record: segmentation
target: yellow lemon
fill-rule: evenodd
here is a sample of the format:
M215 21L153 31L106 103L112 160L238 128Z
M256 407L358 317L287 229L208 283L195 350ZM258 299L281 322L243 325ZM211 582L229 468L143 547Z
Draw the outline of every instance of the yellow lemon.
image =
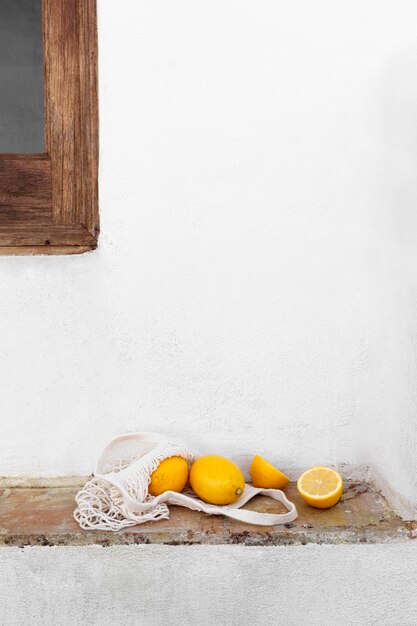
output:
M329 508L335 505L339 500L343 492L343 484L342 477L334 470L326 467L316 466L304 472L300 477L297 482L298 491L304 500L313 507L323 509Z
M199 498L209 503L219 505L227 505L237 500L243 492L245 487L245 481L242 473L238 466L226 458L214 455L209 455L197 459L192 466L190 472L190 483L193 490Z
M252 480L253 486L266 489L283 489L289 482L289 478L260 456L256 454L250 466L250 473Z
M181 492L184 488L187 482L189 474L188 462L182 457L175 456L166 459L161 462L155 471L151 474L151 481L148 487L149 493L153 496L157 496L169 490L177 492Z

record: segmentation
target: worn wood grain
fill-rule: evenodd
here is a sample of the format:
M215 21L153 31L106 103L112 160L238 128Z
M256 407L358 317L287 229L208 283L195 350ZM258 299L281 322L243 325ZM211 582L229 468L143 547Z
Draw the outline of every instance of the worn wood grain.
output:
M98 114L98 56L97 33L97 15L96 0L84 0L78 3L79 37L79 70L80 96L79 101L81 126L79 135L80 139L78 146L79 150L80 170L80 194L77 207L76 221L85 225L88 231L97 238L99 231L98 198L98 171L99 149Z
M53 220L56 224L82 223L95 237L98 233L97 172L98 160L97 55L96 0L44 0L45 91L46 95L46 123L49 127L46 137L47 148L51 156L52 174Z
M46 153L42 155L0 155L0 254L68 254L90 250L96 247L99 230L98 213L98 128L96 0L43 0L43 26L45 105L45 139Z
M0 208L4 206L26 206L52 208L51 167L50 157L46 155L24 155L0 154Z
M30 205L26 206L17 205L0 205L0 226L15 225L23 223L28 226L37 225L43 225L47 226L52 224L52 211L51 207Z
M78 224L66 225L56 225L41 226L32 225L29 229L26 224L21 225L0 226L0 246L34 246L38 245L45 246L57 246L61 245L66 246L78 245L87 246L96 246L97 242L95 238L86 230L84 226Z
M0 246L0 257L5 256L50 256L73 255L78 255L93 251L97 246L97 242L95 245L85 246L78 245L66 246L65 245L53 246Z

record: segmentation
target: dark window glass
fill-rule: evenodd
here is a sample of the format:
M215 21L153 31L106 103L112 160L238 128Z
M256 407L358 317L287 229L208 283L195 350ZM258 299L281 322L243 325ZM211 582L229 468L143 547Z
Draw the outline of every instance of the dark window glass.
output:
M35 153L44 152L44 115L43 92L42 12L41 8L42 0L0 0L0 153Z

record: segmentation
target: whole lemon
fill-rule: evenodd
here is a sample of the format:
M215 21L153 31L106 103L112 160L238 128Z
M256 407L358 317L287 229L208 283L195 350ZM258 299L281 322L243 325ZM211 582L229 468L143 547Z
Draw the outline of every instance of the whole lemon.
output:
M151 480L148 489L149 493L153 496L157 496L169 490L170 491L181 492L184 488L187 482L189 474L188 462L183 457L174 456L175 457L170 457L162 461L157 468L151 475Z
M243 492L245 487L245 481L242 473L238 466L228 459L220 456L212 455L207 455L196 460L192 466L190 472L190 483L192 488L196 495L207 503L219 505L227 505L237 500Z

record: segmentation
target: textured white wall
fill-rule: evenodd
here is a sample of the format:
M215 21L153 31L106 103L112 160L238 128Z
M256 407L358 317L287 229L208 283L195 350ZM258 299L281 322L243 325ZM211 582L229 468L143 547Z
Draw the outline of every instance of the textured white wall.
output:
M76 258L1 258L0 267L1 417L0 474L80 474L89 471L103 442L120 432L138 429L164 430L198 443L201 449L235 454L263 453L286 468L338 462L374 463L400 494L417 503L417 468L415 415L417 408L417 176L417 8L415 0L321 1L185 0L99 0L102 235L98 252Z
M0 621L7 626L20 626L25 623L34 626L107 626L123 624L127 626L195 625L202 626L262 626L272 624L302 626L332 626L336 624L360 626L414 626L417 622L417 597L415 591L417 572L417 543L411 542L389 545L317 545L270 548L253 548L242 546L150 546L58 548L0 548Z

